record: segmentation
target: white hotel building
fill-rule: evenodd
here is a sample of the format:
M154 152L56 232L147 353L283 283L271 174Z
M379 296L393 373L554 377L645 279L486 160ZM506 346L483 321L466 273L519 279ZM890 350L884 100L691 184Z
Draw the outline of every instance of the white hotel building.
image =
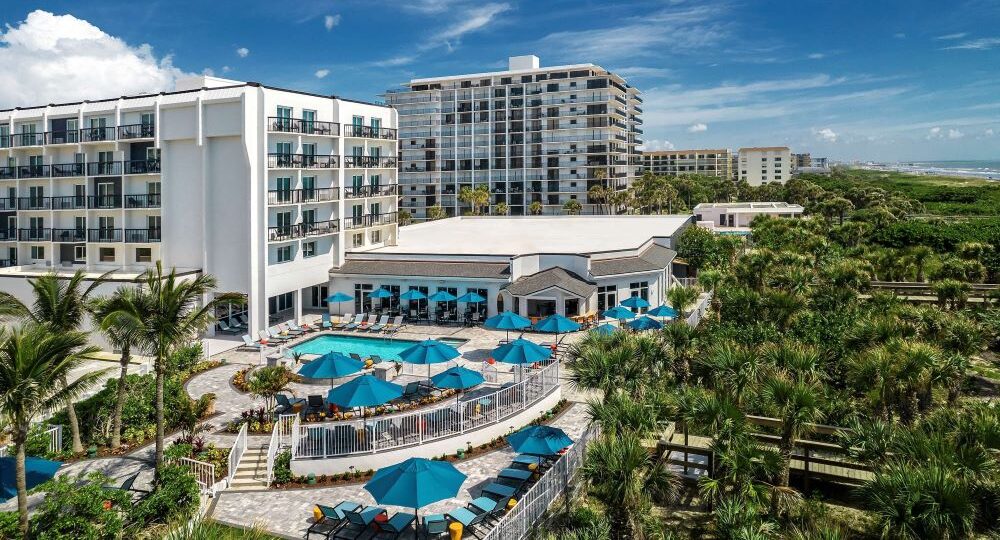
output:
M738 179L748 182L751 186L757 186L767 183L779 183L783 184L791 178L794 166L791 153L789 147L747 147L739 149L738 158Z
M505 203L510 215L528 215L533 202L541 203L544 214L561 214L566 201L578 200L584 214L593 210L594 201L588 201L588 189L600 183L611 189L623 189L638 175L639 155L635 147L641 144L641 93L618 75L593 64L540 67L537 56L510 57L508 70L504 71L415 79L405 84L406 89L388 91L384 98L400 115L400 204L417 220L425 219L429 207L440 206L448 216L461 215L470 207L457 199L462 187L487 186L490 192L490 207ZM598 172L603 170L604 180L599 179Z
M206 77L179 80L174 92L0 110L0 288L25 299L31 298L26 278L54 270L67 276L81 268L93 276L113 271L104 293L144 272L158 260L186 275L208 273L217 277L220 291L245 293L251 334L277 320L298 318L304 309L325 307L330 268L341 265L347 251L361 251L393 244L396 238L396 111L384 106L242 82Z

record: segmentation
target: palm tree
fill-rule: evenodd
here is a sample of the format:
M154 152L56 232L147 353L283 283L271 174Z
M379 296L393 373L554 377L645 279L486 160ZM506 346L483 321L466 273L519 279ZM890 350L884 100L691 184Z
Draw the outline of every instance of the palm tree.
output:
M221 294L199 306L202 301L213 293L217 283L214 276L202 274L190 279L178 278L175 268L165 275L162 264L158 261L155 268L149 270L139 278L140 283L135 301L122 305L121 309L109 315L116 324L141 329L140 342L154 358L156 381L156 433L155 464L158 478L162 466L164 445L164 384L170 356L177 348L195 339L210 324L216 305L241 299L241 295Z
M409 225L412 221L412 215L410 211L405 209L400 209L397 214L397 219L400 226Z
M87 335L76 331L55 331L47 326L30 322L12 330L0 330L0 401L0 415L11 430L16 457L16 478L20 532L27 539L28 525L25 462L25 446L31 424L36 417L52 409L54 405L70 401L95 382L104 373L99 371L86 374L69 383L66 382L70 372L79 366L83 357L98 351L98 347L86 347Z
M595 205L595 209L598 214L604 214L604 204L606 203L608 195L608 191L603 184L595 184L589 188L587 194L587 201Z
M875 478L860 488L860 496L874 513L879 523L883 537L918 540L928 538L968 538L973 529L976 516L976 508L972 493L965 482L945 464L908 464L891 462L889 466L875 474Z
M543 206L541 202L536 199L529 204L528 208L529 214L534 215L541 215L543 211Z
M799 381L795 381L783 376L773 376L764 383L762 394L767 409L781 421L780 436L778 447L781 460L781 470L778 483L778 488L788 488L791 456L797 440L804 434L810 432L812 424L820 420L823 414L820 407L821 391L814 385ZM771 511L776 515L778 502L776 489L772 498Z
M503 216L509 214L509 208L508 204L504 202L496 203L495 210L495 214Z
M580 214L582 207L579 201L575 199L569 199L564 203L563 208L566 214L572 215L576 215Z
M135 287L125 286L118 288L110 297L94 299L91 309L95 324L114 347L120 350L120 372L116 389L116 398L112 418L111 448L115 450L121 446L121 426L122 409L126 394L126 378L133 348L140 348L140 340L144 337L142 327L131 324L134 319L116 316L115 314L124 311L142 313L144 308L136 304L143 298Z
M916 275L916 281L920 282L924 282L924 272L927 262L934 253L932 249L926 246L919 245L909 249L909 255L915 267Z
M673 370L674 376L679 383L685 384L690 376L690 364L695 355L697 344L695 329L683 321L675 321L670 324L665 325L661 334L663 341L668 345L673 361Z
M47 326L54 332L66 332L78 330L87 313L90 297L97 288L105 282L107 274L94 278L89 286L83 287L87 276L83 270L78 270L69 280L61 279L54 272L28 280L34 295L33 304L29 307L9 293L0 292L0 313ZM84 450L81 439L78 420L73 402L70 400L65 403L71 435L73 453L80 453Z
M669 288L666 292L667 299L670 306L678 311L679 318L684 318L688 309L695 304L699 296L698 289L681 285L676 285Z
M436 220L441 219L447 216L447 214L443 208L439 205L428 207L426 211L426 216L427 220Z

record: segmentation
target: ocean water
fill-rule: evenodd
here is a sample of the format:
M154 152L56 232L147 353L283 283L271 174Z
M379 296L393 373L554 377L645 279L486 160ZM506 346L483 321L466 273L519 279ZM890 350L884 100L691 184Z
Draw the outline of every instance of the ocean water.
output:
M883 169L926 174L933 174L951 176L974 177L995 180L1000 180L1000 160L975 160L969 161L954 160L950 161L925 161L901 162L885 164L871 165L865 168Z

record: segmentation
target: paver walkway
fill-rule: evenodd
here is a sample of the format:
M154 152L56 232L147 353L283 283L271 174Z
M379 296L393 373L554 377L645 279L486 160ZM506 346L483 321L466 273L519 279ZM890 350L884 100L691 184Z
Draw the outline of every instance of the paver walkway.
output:
M302 538L312 521L312 508L317 502L333 506L344 499L366 505L374 505L375 501L360 483L342 486L307 489L236 492L227 491L218 495L214 508L210 510L210 517L221 522L246 527L257 525L272 534L290 538ZM480 494L480 490L502 469L508 466L515 454L509 446L456 464L457 468L468 477L460 490L457 498L438 502L421 509L421 514L440 513L465 504ZM585 404L574 404L551 424L562 429L574 440L583 433L588 422ZM396 511L414 511L406 508L384 506L390 514Z

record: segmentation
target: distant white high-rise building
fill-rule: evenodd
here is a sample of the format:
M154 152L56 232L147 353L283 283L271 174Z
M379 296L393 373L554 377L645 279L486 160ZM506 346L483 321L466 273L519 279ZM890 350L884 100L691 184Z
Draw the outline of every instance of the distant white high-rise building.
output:
M738 158L738 179L746 181L751 185L759 185L772 182L783 183L790 179L793 171L793 166L790 149L786 147L750 147L739 149Z

